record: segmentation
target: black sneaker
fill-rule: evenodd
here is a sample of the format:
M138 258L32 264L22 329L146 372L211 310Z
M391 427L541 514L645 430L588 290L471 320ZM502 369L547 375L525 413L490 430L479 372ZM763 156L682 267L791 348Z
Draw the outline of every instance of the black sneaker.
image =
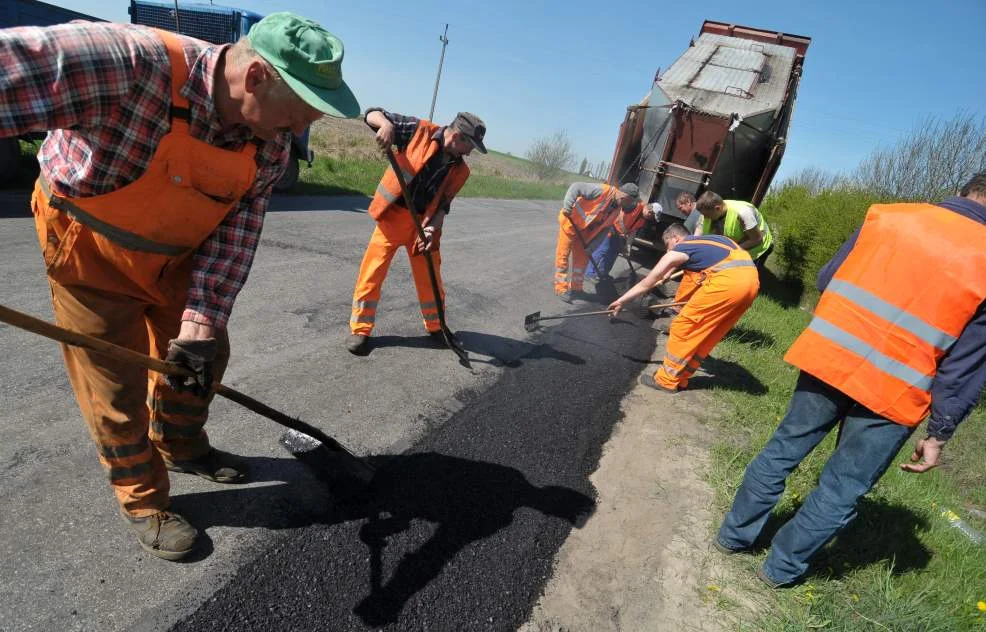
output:
M770 588L773 589L785 588L794 585L795 582L778 582L769 577L761 564L756 573L757 577L766 585Z
M139 518L134 518L123 512L123 517L135 534L141 547L153 555L171 561L179 560L191 553L194 548L199 532L183 518L179 515L168 511L161 511L150 516Z
M355 355L366 355L369 349L369 336L361 334L351 334L347 340L346 345L346 349L351 353Z
M232 455L212 448L207 454L192 460L176 461L164 460L166 468L173 472L193 474L217 483L241 483L245 481L248 469L243 461Z

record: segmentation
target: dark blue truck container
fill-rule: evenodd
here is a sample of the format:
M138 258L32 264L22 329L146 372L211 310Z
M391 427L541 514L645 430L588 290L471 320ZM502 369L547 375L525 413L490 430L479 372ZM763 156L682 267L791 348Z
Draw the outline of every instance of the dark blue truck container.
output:
M175 1L131 0L129 11L132 23L163 29L218 44L235 42L248 33L250 28L265 16L241 9L202 3L178 2L176 11ZM292 158L284 175L274 188L280 192L293 188L299 177L299 161L303 160L311 167L314 155L308 144L310 130L306 129L304 133L293 138Z
M103 21L94 17L58 6L35 0L0 0L0 28L8 28L20 26L47 26L76 20ZM17 138L0 138L0 181L10 180L17 174L20 161L20 146ZM45 134L30 134L21 138L26 141L42 139Z

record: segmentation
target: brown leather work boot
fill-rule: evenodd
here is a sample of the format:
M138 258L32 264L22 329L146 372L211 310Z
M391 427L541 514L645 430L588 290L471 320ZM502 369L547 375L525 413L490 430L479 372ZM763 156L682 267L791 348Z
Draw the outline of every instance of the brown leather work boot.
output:
M161 511L150 516L142 518L134 518L122 512L124 518L134 532L141 547L153 555L168 560L173 561L181 559L188 555L194 548L198 534L197 530L179 515L168 511Z
M212 448L209 452L202 456L192 460L174 461L164 458L165 467L170 471L181 473L191 473L211 481L219 483L240 483L245 481L248 469L244 462L231 454Z

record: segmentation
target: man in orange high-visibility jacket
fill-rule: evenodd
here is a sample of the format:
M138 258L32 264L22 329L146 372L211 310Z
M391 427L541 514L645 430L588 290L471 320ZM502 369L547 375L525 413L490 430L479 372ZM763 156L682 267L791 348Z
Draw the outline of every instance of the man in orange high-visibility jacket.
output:
M811 322L784 357L801 371L788 411L762 452L749 465L729 513L725 517L713 545L727 553L751 548L784 489L784 480L841 420L842 428L837 446L822 469L817 488L808 495L795 515L776 533L758 577L772 587L788 586L804 576L811 556L855 517L857 500L875 485L913 431L930 414L926 437L918 441L905 471L922 472L937 466L942 447L979 400L986 381L986 217L986 172L975 175L958 196L935 205L924 203L871 206L862 226L819 273L821 295Z
M616 314L629 302L643 295L679 268L683 268L694 290L670 327L665 356L661 366L654 375L641 375L640 383L649 387L674 393L687 387L690 377L712 350L752 304L759 290L759 278L754 264L748 253L727 237L715 235L700 237L693 236L680 224L671 224L661 236L668 250L646 277L609 306Z
M607 184L573 183L568 189L558 216L559 230L556 248L554 286L555 293L566 303L572 303L572 292L582 291L589 254L601 243L621 213L636 216L643 211L643 203L638 200L638 186L629 181L618 188ZM581 235L581 240L576 233L576 229ZM583 247L583 240L589 251ZM568 263L571 257L571 269Z
M364 120L376 133L376 141L382 149L397 146L396 159L401 168L418 216L413 219L405 203L398 180L391 167L386 169L369 208L369 214L377 223L362 261L354 293L347 350L356 355L365 355L369 350L369 339L376 322L377 308L386 276L394 254L402 246L407 249L425 328L430 335L441 333L437 301L445 301L440 272L441 258L438 246L443 224L453 199L469 177L469 169L464 160L474 148L487 153L483 140L487 129L480 118L471 113L459 113L449 126L440 126L426 120L390 113L380 109L370 109ZM435 297L424 256L425 251L430 252L435 267L439 296ZM425 234L425 242L420 241L414 222L420 223Z
M221 377L230 353L226 326L235 300L251 269L273 184L282 176L289 156L292 131L298 133L325 114L355 117L359 104L341 78L343 42L313 22L284 12L271 14L252 27L248 37L232 45L217 45L144 27L104 23L72 23L45 28L27 27L0 31L0 101L0 137L50 130L39 154L40 176L31 200L57 324L157 358L172 360L196 373L187 383L73 346L62 347L69 379L123 514L145 551L172 561L192 552L198 533L185 519L170 511L168 470L195 474L218 483L244 481L245 469L241 461L212 448L204 428L212 396L211 383ZM68 481L75 474L67 470L57 478Z

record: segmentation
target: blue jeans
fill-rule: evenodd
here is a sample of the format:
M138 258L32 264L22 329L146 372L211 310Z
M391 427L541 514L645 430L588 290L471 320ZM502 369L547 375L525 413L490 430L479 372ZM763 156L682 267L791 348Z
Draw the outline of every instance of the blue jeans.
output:
M613 231L606 236L593 252L590 260L587 264L585 277L596 281L600 276L592 261L595 260L602 268L605 275L609 274L620 252L624 247L624 240L622 236Z
M886 470L914 429L888 420L863 407L844 394L802 371L785 416L764 448L748 467L731 509L725 517L718 534L718 543L727 548L737 550L751 547L783 492L785 479L840 421L844 419L841 439L824 466L817 486L806 499L795 515L774 536L762 571L777 584L793 583L807 571L809 559L833 536L855 518L858 499L869 491Z

